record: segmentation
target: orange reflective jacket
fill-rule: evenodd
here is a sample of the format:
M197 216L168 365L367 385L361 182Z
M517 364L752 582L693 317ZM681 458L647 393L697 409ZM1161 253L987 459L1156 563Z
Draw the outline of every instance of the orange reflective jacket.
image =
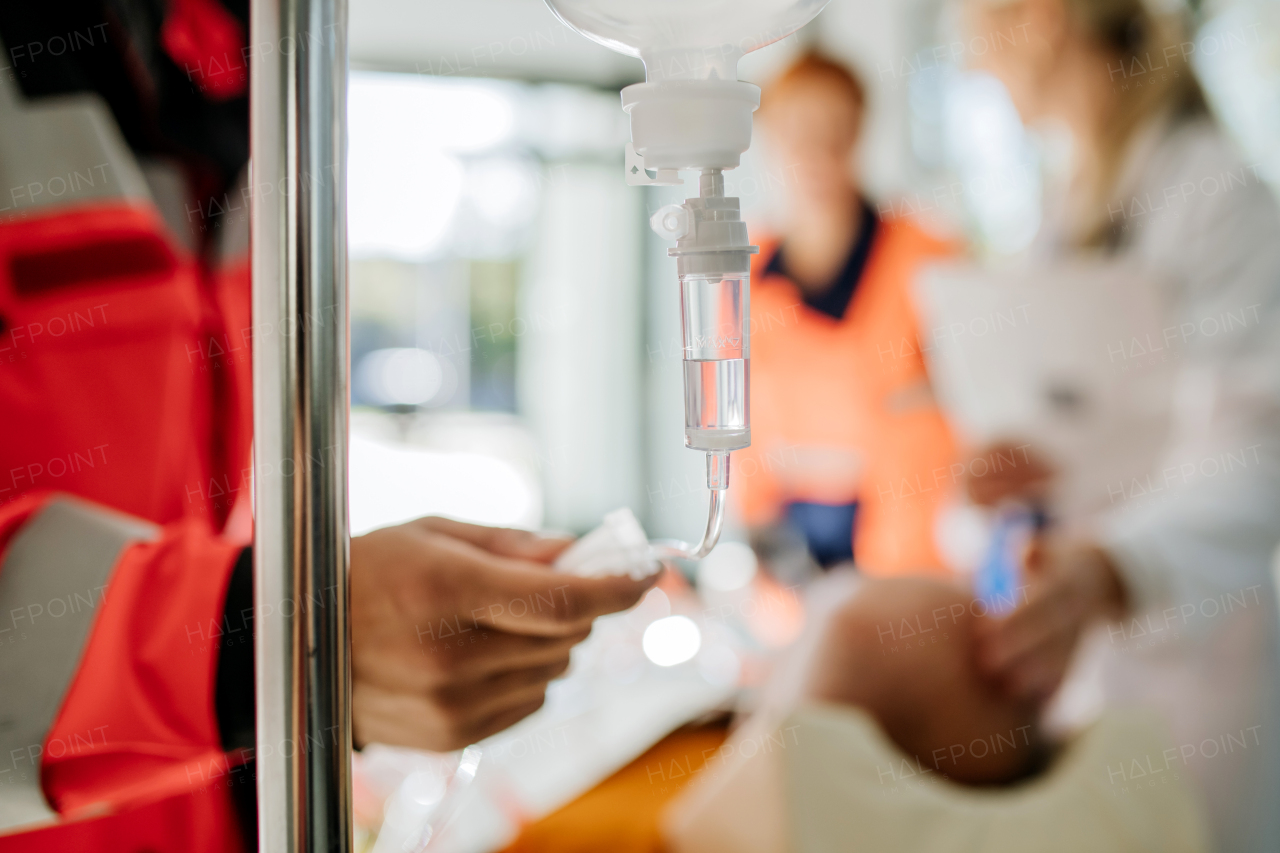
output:
M778 243L766 240L753 268L751 303L752 446L736 455L733 487L747 523L754 525L776 521L790 501L807 501L828 504L859 502L854 548L857 564L870 574L945 573L934 546L935 511L952 484L935 482L934 472L948 469L955 453L951 435L931 395L920 349L909 287L920 265L953 254L955 249L904 220L881 221L866 266L843 317L838 320L807 307L796 285L779 274L764 275Z

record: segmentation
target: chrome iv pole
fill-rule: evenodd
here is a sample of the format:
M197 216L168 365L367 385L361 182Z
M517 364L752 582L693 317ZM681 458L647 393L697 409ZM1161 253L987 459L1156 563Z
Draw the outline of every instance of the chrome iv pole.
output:
M345 187L346 143L347 9L345 0L251 0L249 36L253 316L256 698L259 847L271 853L349 853L352 849L350 630L348 620L349 531L347 514L348 336Z

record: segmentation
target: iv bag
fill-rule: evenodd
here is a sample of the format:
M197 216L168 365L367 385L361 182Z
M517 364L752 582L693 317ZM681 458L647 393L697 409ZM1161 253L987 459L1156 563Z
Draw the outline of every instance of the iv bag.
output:
M708 79L737 80L736 65L740 56L786 37L813 19L828 0L546 0L559 19L582 34L618 52L640 58L644 62L649 82L674 79Z

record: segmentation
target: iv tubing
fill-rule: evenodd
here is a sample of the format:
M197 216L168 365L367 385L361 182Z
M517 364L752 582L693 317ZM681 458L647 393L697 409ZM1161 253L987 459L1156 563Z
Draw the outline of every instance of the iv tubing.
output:
M709 515L706 529L701 542L695 545L676 540L660 540L650 543L654 556L660 559L678 558L695 560L705 557L716 546L722 530L724 514L724 488L711 488L710 493ZM728 458L727 453L724 458L726 467Z

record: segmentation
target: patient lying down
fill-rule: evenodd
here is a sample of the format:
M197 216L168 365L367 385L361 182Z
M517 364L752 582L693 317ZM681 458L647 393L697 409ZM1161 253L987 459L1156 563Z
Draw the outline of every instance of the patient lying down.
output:
M979 675L973 662L976 619L969 594L952 585L926 579L850 579L833 582L828 609L758 712L733 734L722 755L667 813L666 834L671 851L758 853L817 850L890 851L1125 851L1132 850L1201 851L1209 849L1202 807L1185 782L1134 792L1111 785L1105 768L1134 755L1157 754L1168 745L1159 723L1146 716L1109 715L1063 748L1051 749L1037 722L1037 709L1029 703L1008 699Z

